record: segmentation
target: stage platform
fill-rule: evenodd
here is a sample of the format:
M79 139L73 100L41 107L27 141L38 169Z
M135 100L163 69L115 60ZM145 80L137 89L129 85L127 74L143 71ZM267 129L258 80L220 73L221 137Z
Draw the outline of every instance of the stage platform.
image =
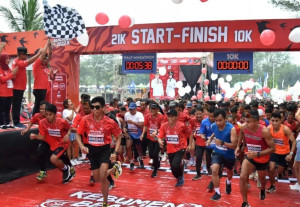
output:
M115 181L116 187L109 192L109 201L110 207L130 206L153 207L163 206L166 207L193 207L208 206L229 207L240 207L242 202L241 196L239 190L239 178L233 178L231 196L225 193L225 178L221 178L221 200L216 202L209 199L214 193L206 193L206 187L210 180L211 176L203 175L203 179L196 181L192 181L195 172L193 168L186 170L184 186L178 188L174 187L176 181L169 170L167 165L164 165L163 170L158 172L158 178L151 178L151 174L150 165L145 169L136 169L132 172L129 171L128 165L123 165L123 175L119 179ZM27 207L39 206L43 207L88 206L102 206L102 196L100 192L100 184L91 187L88 182L90 174L89 168L89 164L82 164L75 167L76 171L76 176L69 184L62 184L62 174L58 169L49 170L47 179L42 182L37 182L34 174L0 185L0 202L1 207ZM250 180L251 186L249 190L249 201L252 207L268 206L277 207L291 207L300 206L300 193L289 190L289 184L282 182L276 183L276 187L277 192L272 194L267 194L266 200L262 201L259 198L259 190L256 186L256 182Z

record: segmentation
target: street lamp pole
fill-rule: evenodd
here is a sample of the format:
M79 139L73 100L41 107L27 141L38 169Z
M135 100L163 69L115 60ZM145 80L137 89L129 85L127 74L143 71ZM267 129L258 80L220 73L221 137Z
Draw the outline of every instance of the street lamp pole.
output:
M273 78L272 79L273 81L272 88L274 88L274 61L272 61L272 71L273 75L272 73Z

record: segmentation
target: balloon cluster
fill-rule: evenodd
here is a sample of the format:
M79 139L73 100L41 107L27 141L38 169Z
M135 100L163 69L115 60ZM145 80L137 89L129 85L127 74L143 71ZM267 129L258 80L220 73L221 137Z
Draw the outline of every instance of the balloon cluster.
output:
M275 42L276 36L274 31L270 29L265 29L260 35L260 40L263 45L268 46L272 45ZM288 38L291 42L296 43L300 43L300 27L298 26L296 26L290 33Z
M124 29L128 28L134 25L134 18L133 18L128 15L123 15L119 18L118 22L119 28L120 26L123 30ZM109 18L107 14L102 12L101 12L99 13L95 16L95 18L96 22L101 25L104 25L108 23L109 22Z

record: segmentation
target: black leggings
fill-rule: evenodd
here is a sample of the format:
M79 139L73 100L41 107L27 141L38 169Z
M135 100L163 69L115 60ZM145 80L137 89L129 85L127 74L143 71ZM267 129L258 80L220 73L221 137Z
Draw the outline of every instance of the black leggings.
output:
M40 102L44 101L46 97L47 91L47 89L33 89L33 94L35 97L35 99L33 111L33 116L34 114L39 112L40 104Z
M0 97L0 125L9 125L10 123L10 110L12 101L12 97Z
M152 167L153 165L155 171L156 170L160 167L159 155L160 149L159 145L157 141L156 142L151 140L148 140L149 153L149 157L154 160L153 161Z
M185 154L185 150L182 149L174 153L170 153L168 154L169 160L171 167L172 175L173 173L174 177L178 179L179 177L183 176L184 170L183 162L182 162L184 154Z
M210 171L211 164L212 160L211 156L212 156L213 149L207 148L205 149L206 153L206 165L208 170Z
M197 175L199 175L200 177L201 173L201 166L204 152L206 149L206 147L204 146L200 146L196 145L196 169Z

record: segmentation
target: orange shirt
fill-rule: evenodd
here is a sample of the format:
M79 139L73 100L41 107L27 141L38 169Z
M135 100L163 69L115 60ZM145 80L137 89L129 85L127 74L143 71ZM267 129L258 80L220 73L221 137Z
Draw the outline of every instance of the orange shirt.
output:
M20 90L26 90L27 79L26 68L28 65L28 64L27 60L20 60L17 58L13 60L12 66L13 66L12 68L18 67L18 72L16 73L16 77L13 82L14 82L14 86L13 89Z
M42 66L42 61L39 57L34 63L33 65L33 69L34 83L33 89L48 89L49 85L48 74L48 68L46 68L43 64Z
M13 95L13 91L12 84L9 85L9 83L7 81L11 80L13 78L13 74L12 74L10 69L8 70L4 70L0 68L0 97L12 97Z
M290 152L289 138L285 135L283 130L284 126L284 125L281 124L280 128L278 132L274 132L273 126L271 124L270 128L270 132L272 137L273 137L275 144L276 149L275 153L278 154L282 155L287 154Z
M190 126L190 131L194 132L194 135L196 139L196 145L199 146L206 146L205 140L202 137L200 131L201 124L202 120L200 121L198 121L194 116L192 119L191 117L189 124L190 122L189 128Z

